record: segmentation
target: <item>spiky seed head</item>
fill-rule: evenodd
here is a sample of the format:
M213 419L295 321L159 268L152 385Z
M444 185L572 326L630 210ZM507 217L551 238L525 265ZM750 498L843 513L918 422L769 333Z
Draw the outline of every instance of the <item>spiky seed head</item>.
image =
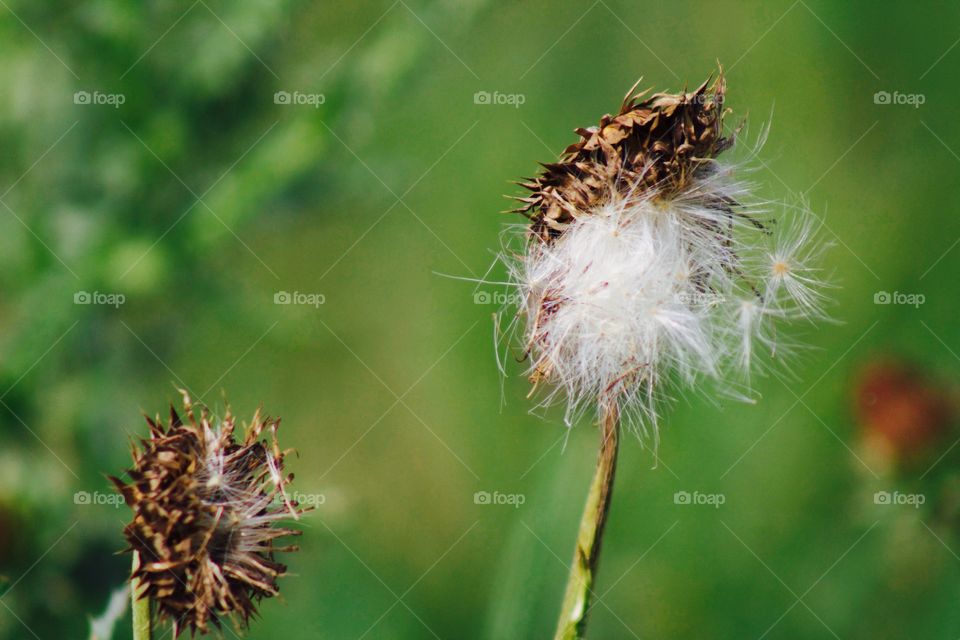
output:
M649 90L634 93L639 82L626 94L617 116L603 115L598 126L575 129L581 140L566 148L559 162L544 165L540 176L522 181L520 185L532 192L530 196L518 199L524 204L514 211L527 214L531 221L531 232L544 239L555 238L580 217L587 215L610 198L611 192L635 193L654 188L664 197L683 191L714 157L733 143L733 138L723 136L723 107L725 84L722 73L709 90L709 79L693 92L679 94L657 93L643 100Z
M702 375L728 381L734 373L747 374L758 346L775 350L772 321L823 317L822 279L816 267L820 249L811 213L804 207L795 207L788 225L778 224L752 199L749 185L734 178L734 166L723 163L717 156L734 144L735 133L724 133L726 83L721 70L714 82L709 79L692 92L652 94L628 92L616 116L605 115L595 127L575 130L581 139L566 149L557 163L545 164L539 175L519 183L530 192L517 210L528 218L519 248L507 247L504 256L521 299L520 314L525 321L525 351L531 360L531 381L551 388L544 402L564 393L568 402L568 424L575 419L582 408L616 402L625 420L656 434L657 399L666 378L692 384Z
M299 535L300 531L278 526L279 521L297 518L303 512L284 490L294 476L283 474L285 452L278 447L277 434L280 420L262 416L259 409L239 442L235 436L236 422L229 410L218 420L204 406L197 412L186 392L182 391L185 419L171 405L168 423L146 417L151 434L133 449L134 466L127 471L128 481L110 477L134 512L124 532L130 550L139 554L140 562L133 575L145 584L144 595L155 601L160 618L172 621L174 638L184 629L205 634L211 626L219 628L223 618L232 617L239 628L248 624L262 598L278 595L277 580L287 569L273 557L277 551L295 551L296 546L277 546L278 538Z

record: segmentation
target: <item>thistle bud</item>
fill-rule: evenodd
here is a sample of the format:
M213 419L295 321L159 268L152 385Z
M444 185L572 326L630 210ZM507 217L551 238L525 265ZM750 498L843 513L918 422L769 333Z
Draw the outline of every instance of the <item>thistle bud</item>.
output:
M274 558L276 552L297 550L295 546L277 546L277 539L301 532L276 525L282 520L298 518L302 510L288 498L284 488L294 477L282 475L285 451L280 450L276 436L280 421L261 416L258 409L240 442L235 437L236 422L231 412L216 420L205 407L196 412L187 393L182 391L185 416L183 420L171 405L168 424L147 417L151 435L133 450L134 465L127 473L130 482L111 477L133 511L133 518L124 531L130 550L138 554L140 560L132 576L144 585L143 596L155 601L160 618L172 621L174 638L184 629L204 633L212 626L219 628L223 618L232 617L239 626L246 626L262 598L278 595L277 580L287 569Z

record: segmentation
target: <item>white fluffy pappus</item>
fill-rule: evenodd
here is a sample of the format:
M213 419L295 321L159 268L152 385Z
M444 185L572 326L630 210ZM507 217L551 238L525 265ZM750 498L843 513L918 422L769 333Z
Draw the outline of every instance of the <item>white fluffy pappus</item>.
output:
M823 283L816 266L823 245L818 242L816 217L804 206L784 209L791 219L757 223L759 211L738 207L735 213L724 203L750 201L747 186L730 178L731 172L720 167L692 181L682 193L668 198L654 191L624 194L614 189L601 205L583 213L556 238L549 241L523 234L523 250L502 253L520 301L515 326L521 332L533 382L549 387L539 407L564 397L567 407L565 419L569 426L587 409L615 400L625 423L656 439L658 407L668 388L692 388L701 378L713 378L728 392L746 384L759 352L782 355L774 322L825 318Z

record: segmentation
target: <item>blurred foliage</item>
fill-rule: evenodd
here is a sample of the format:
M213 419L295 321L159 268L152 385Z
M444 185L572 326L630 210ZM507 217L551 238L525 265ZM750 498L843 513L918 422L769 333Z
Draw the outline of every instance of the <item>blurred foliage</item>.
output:
M163 412L180 385L216 407L227 396L238 413L251 415L258 403L284 419L281 436L301 454L292 463L298 490L326 496L306 528L280 601L266 602L249 638L531 638L551 634L596 444L590 424L565 432L558 411L531 417L520 365L502 382L493 357L491 312L471 283L443 277L483 278L494 258L509 180L529 174L574 139L571 131L614 109L637 76L658 89L697 84L722 61L735 114L750 113L748 140L769 120L773 128L753 175L763 198L810 201L835 241L827 267L838 279L836 324L802 331L813 348L793 365L793 378L758 378L759 404L718 403L704 394L680 399L668 414L658 466L639 443L626 442L607 534L591 637L935 638L960 636L960 535L911 506L874 505L873 491L911 490L920 475L884 476L859 456L850 381L860 362L875 353L905 355L942 378L957 380L960 327L954 320L960 220L950 211L960 189L960 123L953 116L960 8L927 1L912 5L814 1L755 3L495 3L439 0L315 4L255 1L33 3L7 0L0 6L0 138L0 536L0 638L76 638L126 576L128 559L120 555L125 507L75 502L76 492L109 494L104 476L127 466L129 440L146 433L139 413ZM676 491L725 494L720 509L673 504ZM474 504L477 490L525 495L520 508ZM273 304L279 291L324 294L322 307ZM923 306L873 303L878 291L921 293ZM324 94L321 106L274 103L277 91ZM475 103L478 91L525 95L521 107ZM122 306L74 304L77 292L123 294ZM924 95L922 106L876 103L877 91ZM75 92L124 96L123 105L75 103ZM954 456L928 464L944 475Z

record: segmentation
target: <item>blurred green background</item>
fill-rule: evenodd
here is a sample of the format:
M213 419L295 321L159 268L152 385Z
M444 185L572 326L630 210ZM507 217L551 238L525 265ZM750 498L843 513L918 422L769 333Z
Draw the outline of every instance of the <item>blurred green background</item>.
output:
M871 496L950 474L949 436L917 472L890 475L861 450L851 393L861 364L878 354L905 357L947 381L960 372L958 308L960 123L956 116L960 8L949 3L602 1L577 3L402 0L395 2L33 2L2 0L0 6L0 594L0 638L81 638L128 571L121 531L129 510L112 504L105 476L129 465L129 438L147 433L140 413L164 412L180 385L215 407L227 396L237 414L250 417L258 404L283 419L281 443L297 448L295 489L325 499L308 519L280 599L265 602L248 638L551 638L596 446L596 433L587 421L567 433L558 410L531 416L520 364L502 381L494 360L492 315L504 290L445 277L482 278L494 260L512 179L530 174L576 138L571 131L615 110L632 82L673 90L699 83L723 62L735 118L749 113L749 139L769 120L773 127L753 174L761 197L808 202L826 221L839 324L801 331L813 348L793 363L794 378L758 377L759 404L736 404L695 392L678 400L665 418L659 467L634 438L624 444L590 629L592 638L956 638L960 633L960 539L928 509L876 504ZM677 491L724 495L722 507L675 504ZM880 291L923 294L923 305L874 304ZM523 495L521 506L476 504L478 491ZM274 304L280 292L323 295L323 305ZM114 637L130 637L125 618Z

